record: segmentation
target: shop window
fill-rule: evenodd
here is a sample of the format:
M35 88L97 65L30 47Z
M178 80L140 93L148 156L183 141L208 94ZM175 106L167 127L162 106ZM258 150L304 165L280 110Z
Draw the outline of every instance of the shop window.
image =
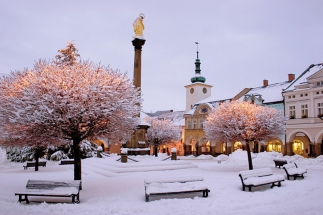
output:
M225 154L226 152L226 143L222 143L220 147L220 152Z
M234 151L236 151L238 149L242 149L242 143L240 142L235 142L234 145Z
M281 152L281 145L280 141L276 140L277 141L271 141L268 143L267 150L269 152L275 151L277 152Z

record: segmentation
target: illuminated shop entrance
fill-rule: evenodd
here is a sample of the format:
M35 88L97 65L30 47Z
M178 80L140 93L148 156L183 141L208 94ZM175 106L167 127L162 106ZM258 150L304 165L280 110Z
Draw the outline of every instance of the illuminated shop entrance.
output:
M233 146L235 152L237 150L240 149L242 150L243 148L242 143L238 141L239 142L235 142L234 144L234 148Z
M195 155L196 153L196 139L191 137L188 142L186 146L185 144L185 155Z
M277 140L273 140L275 141L271 141L268 143L267 150L269 152L275 151L277 152L281 152L281 142Z
M210 150L211 152L210 147L210 140L209 142L206 138L202 140L201 150L201 154L210 154Z
M294 154L302 155L303 153L304 148L304 144L303 142L298 140L294 140L292 146L292 150Z

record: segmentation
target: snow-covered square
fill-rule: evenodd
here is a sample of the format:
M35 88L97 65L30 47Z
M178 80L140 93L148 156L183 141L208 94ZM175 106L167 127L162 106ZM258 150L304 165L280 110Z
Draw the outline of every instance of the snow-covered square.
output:
M268 167L272 169L275 174L279 174L285 177L281 187L275 187L271 189L269 185L252 188L252 192L242 191L241 182L238 176L239 172L248 169L248 165L246 152L239 150L228 156L222 155L215 158L211 156L202 156L196 157L192 156L182 157L175 161L169 160L161 161L167 157L160 153L158 157L152 156L134 156L130 157L140 162L134 162L130 160L126 163L115 161L121 156L113 155L103 158L90 158L82 160L82 180L83 188L80 192L80 204L71 204L71 198L37 197L29 197L32 202L28 204L18 202L18 196L13 195L19 191L24 190L28 179L47 180L73 180L73 165L59 165L59 161L47 161L47 167L40 167L38 173L32 168L24 169L22 163L8 162L5 151L1 149L0 166L0 194L1 214L106 214L127 215L134 214L138 215L152 214L156 215L175 214L183 214L187 215L200 214L305 214L313 215L321 214L323 210L323 205L321 201L323 193L323 157L311 158L304 158L300 156L283 156L276 152L265 152L253 155L254 169ZM187 176L200 176L204 178L204 183L211 191L206 199L202 197L202 193L180 194L156 197L151 197L149 202L145 202L144 180L148 178L161 178L184 177ZM299 167L308 169L304 179L287 180L285 171L281 168L275 168L273 158L284 158L290 163L296 162ZM47 203L43 200L57 203Z

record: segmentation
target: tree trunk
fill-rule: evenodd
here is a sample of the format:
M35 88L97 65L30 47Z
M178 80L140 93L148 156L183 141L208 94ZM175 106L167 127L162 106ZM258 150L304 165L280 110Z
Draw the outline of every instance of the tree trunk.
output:
M157 148L158 146L155 145L154 147L154 151L155 157L158 157L158 153Z
M80 144L81 140L79 139L73 139L74 158L74 180L81 180L81 159L80 148Z
M38 171L39 165L39 163L40 149L38 148L35 149L35 155L34 153L35 157L35 171Z
M249 142L250 141L246 140L246 146L248 158L249 170L253 170L253 166L252 162L250 149Z

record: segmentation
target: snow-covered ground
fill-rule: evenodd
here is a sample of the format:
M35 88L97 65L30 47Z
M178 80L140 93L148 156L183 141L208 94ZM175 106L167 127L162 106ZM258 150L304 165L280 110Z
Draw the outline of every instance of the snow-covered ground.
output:
M5 152L0 148L0 214L79 214L92 214L139 215L143 214L156 215L179 214L188 215L205 214L289 214L305 214L314 215L323 213L323 156L313 159L306 159L299 156L283 157L289 162L295 162L301 167L308 169L305 179L285 180L280 187L275 187L271 189L269 185L253 188L253 192L241 191L241 182L238 176L239 172L248 169L246 152L238 151L229 156L222 155L216 159L210 156L188 157L180 157L180 161L160 161L167 157L161 154L158 158L151 156L140 156L130 157L140 162L129 161L128 163L117 162L118 156L114 155L106 159L92 158L82 160L82 180L83 188L80 192L80 204L60 203L56 204L48 203L35 203L27 204L18 202L18 196L14 196L14 192L23 190L28 179L73 180L73 165L60 165L55 161L47 161L47 167L40 167L38 173L31 168L24 170L22 163L11 163L7 161ZM151 197L151 202L145 202L144 193L144 178L191 176L200 176L204 178L205 184L211 191L208 198L203 198L201 193L155 197ZM275 174L282 174L286 178L285 170L274 167L273 158L283 158L280 153L265 153L253 155L254 168L270 167ZM71 202L71 198L60 198L59 201ZM43 198L35 197L30 197L30 200L43 200ZM46 198L52 202L56 198Z

